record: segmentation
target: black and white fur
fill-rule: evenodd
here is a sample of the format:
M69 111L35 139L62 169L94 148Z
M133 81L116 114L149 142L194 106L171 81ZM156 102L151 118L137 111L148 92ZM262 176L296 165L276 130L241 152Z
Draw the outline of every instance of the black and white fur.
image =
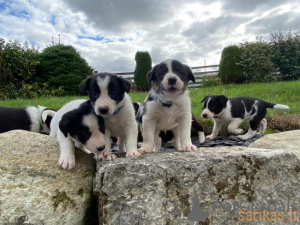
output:
M90 152L97 156L101 152L105 149L105 140L104 131L105 133L104 121L102 117L95 114L92 104L89 100L75 100L66 104L56 113L51 122L51 131L50 136L57 138L60 148L60 153L59 164L63 169L70 170L75 167L75 144L82 149L87 149L87 152Z
M200 103L204 102L204 109L202 113L203 118L214 118L214 125L213 129L212 134L206 137L207 140L212 140L216 138L223 124L228 123L229 121L228 130L229 132L238 136L240 139L245 140L252 138L256 133L257 128L260 127L259 135L263 135L265 131L267 126L267 122L264 118L267 112L267 108L282 109L290 109L287 105L278 104L274 104L257 99L248 97L227 98L226 96L222 95L207 95ZM243 135L243 130L238 126L245 120L249 121L249 128L247 133Z
M120 151L126 151L126 157L140 156L140 154L137 150L137 139L138 133L134 110L131 100L128 94L131 86L130 82L113 74L107 73L99 73L86 79L80 86L80 91L82 95L88 93L89 97L94 109L95 113L103 117L105 122L105 137L106 143L110 142L111 137L118 137L118 143ZM104 160L112 160L116 158L115 154L111 154L111 144L106 144L104 151L98 156Z
M195 151L198 149L192 144L190 135L191 131L191 125L192 117L190 100L187 89L189 80L195 82L194 75L189 67L176 60L169 59L171 60L166 60L154 67L147 75L148 81L153 85L145 101L141 106L142 123L141 130L143 138L143 143L139 151L141 154L153 151L153 149L156 151L160 150L161 146L161 139L159 136L159 132L170 130L174 133L173 145L176 150L191 151Z
M50 133L50 124L51 120L55 113L55 110L41 106L35 107L0 107L0 133L7 132L13 130L25 130L39 133L48 134Z

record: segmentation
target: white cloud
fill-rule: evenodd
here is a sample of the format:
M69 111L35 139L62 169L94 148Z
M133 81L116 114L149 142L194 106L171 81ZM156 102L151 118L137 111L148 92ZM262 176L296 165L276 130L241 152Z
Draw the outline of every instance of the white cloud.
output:
M76 0L40 0L18 0L12 1L0 0L0 36L6 40L15 39L22 43L26 40L42 49L52 44L52 39L57 43L59 34L61 43L74 46L92 67L100 71L118 72L125 71L133 71L135 67L135 62L134 58L136 51L149 51L154 65L167 58L175 58L192 66L207 64L218 64L222 50L227 45L248 41L254 41L256 36L263 36L264 40L269 40L269 34L281 30L285 32L291 29L295 31L300 31L300 7L297 0L280 0L276 1L270 0L263 1L257 0L250 1L234 0L175 0L171 1L163 0L146 1L142 0L92 0L88 1Z

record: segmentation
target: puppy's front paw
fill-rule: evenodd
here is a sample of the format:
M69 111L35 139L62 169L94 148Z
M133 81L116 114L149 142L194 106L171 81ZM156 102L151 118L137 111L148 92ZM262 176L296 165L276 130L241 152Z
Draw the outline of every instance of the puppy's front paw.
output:
M182 146L182 150L186 152L198 151L196 150L198 150L197 147L190 143L191 144L184 145Z
M117 158L118 157L114 154L108 153L104 151L100 152L98 156L98 160L102 160L105 161L103 160L107 161L111 161Z
M126 158L133 157L137 157L141 156L141 153L137 151L129 151L128 153L127 151Z
M243 134L244 133L243 129L239 128L237 129L236 130L236 134Z
M208 140L214 140L216 138L212 135L208 135L208 137L207 135L205 139Z
M65 155L67 156L60 156L58 163L60 167L61 166L64 170L70 170L74 168L75 166L75 156L69 155Z
M139 148L138 152L142 154L148 153L153 151L153 146L148 145L144 145L144 143L141 148Z

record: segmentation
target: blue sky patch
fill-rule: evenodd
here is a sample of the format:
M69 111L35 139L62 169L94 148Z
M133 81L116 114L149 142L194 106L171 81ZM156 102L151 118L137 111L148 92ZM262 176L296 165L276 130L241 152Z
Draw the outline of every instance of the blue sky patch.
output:
M113 41L113 40L100 36L90 36L78 35L77 37L80 39L88 39L96 41L100 41L106 43L114 42Z

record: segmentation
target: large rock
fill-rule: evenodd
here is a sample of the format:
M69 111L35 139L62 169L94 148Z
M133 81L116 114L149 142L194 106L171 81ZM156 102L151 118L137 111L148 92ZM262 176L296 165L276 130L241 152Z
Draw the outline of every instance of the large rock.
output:
M0 135L0 224L73 224L93 224L93 220L97 220L97 215L93 206L92 185L95 168L95 162L86 154L79 151L76 155L76 167L71 171L65 171L59 168L58 164L59 150L56 140L48 136L24 131L13 131Z
M98 162L96 174L94 181L94 192L98 199L99 203L98 211L100 224L156 224L193 224L197 221L206 221L198 224L236 225L241 224L266 224L269 220L273 224L285 224L290 219L300 221L295 205L300 209L300 164L298 159L293 153L286 150L272 150L241 147L222 147L220 148L201 148L197 153L167 152L151 153L136 159L119 158L112 162Z
M257 140L253 143L248 146L250 147L256 148L273 149L283 149L291 151L300 159L300 130L292 130L294 131L290 131L273 134L269 134L264 136Z

